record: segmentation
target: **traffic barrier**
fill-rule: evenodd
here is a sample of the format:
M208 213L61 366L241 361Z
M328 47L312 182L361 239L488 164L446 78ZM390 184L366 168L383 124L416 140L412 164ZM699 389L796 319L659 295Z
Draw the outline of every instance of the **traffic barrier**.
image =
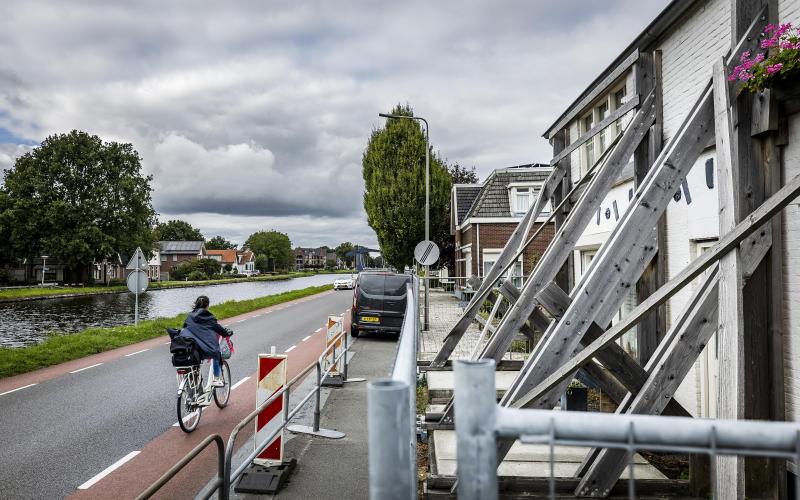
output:
M277 429L281 430L253 461L255 464L268 466L281 464L283 460L283 429L285 422L286 392L284 391L263 408L256 420L256 428L254 445L257 451ZM287 356L283 354L259 354L257 375L256 408L260 407L274 395L285 387L287 379Z
M328 317L326 332L326 348L330 349L329 355L325 357L323 367L324 371L331 367L330 376L340 376L337 365L334 361L336 350L341 349L342 342L343 322L343 315L339 316L332 315Z

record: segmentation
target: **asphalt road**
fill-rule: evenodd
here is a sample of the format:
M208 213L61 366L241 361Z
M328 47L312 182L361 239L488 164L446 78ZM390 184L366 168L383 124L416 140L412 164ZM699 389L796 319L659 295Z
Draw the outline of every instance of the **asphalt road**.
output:
M75 373L68 373L23 389L0 396L0 482L3 498L51 498L64 497L117 461L173 428L176 421L176 379L165 341L143 352L132 352ZM234 340L236 353L230 363L233 383L254 374L258 352L267 352L273 344L279 353L300 342L323 325L329 314L340 314L350 306L352 294L345 290L315 297L248 319L223 322L235 331ZM205 412L196 435L207 419ZM213 404L207 412L218 411Z

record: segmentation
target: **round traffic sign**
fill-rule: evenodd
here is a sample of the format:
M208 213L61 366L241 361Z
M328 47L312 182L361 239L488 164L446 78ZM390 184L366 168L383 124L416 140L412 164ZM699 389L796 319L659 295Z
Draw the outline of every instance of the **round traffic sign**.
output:
M148 288L149 280L147 273L141 270L135 270L128 275L127 282L127 286L129 290L133 293L143 293Z
M429 240L424 240L416 245L414 252L415 259L420 265L429 266L434 264L438 261L440 253L438 246L433 242Z

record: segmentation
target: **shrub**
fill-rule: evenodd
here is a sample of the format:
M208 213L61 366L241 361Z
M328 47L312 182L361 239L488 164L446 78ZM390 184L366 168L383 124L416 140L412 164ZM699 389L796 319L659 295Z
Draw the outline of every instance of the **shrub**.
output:
M200 281L207 280L209 276L205 273L201 271L197 270L189 272L186 276L186 278L190 281Z

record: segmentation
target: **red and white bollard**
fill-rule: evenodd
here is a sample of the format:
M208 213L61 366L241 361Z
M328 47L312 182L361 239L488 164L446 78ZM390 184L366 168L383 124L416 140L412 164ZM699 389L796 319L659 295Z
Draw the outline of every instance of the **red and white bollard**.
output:
M259 354L257 376L256 407L261 405L279 391L285 387L287 380L287 356L282 354ZM273 432L284 424L285 413L284 409L287 400L285 392L263 409L256 419L255 449L258 449ZM281 430L266 447L263 452L254 459L254 463L261 465L280 465L283 460L283 430Z

